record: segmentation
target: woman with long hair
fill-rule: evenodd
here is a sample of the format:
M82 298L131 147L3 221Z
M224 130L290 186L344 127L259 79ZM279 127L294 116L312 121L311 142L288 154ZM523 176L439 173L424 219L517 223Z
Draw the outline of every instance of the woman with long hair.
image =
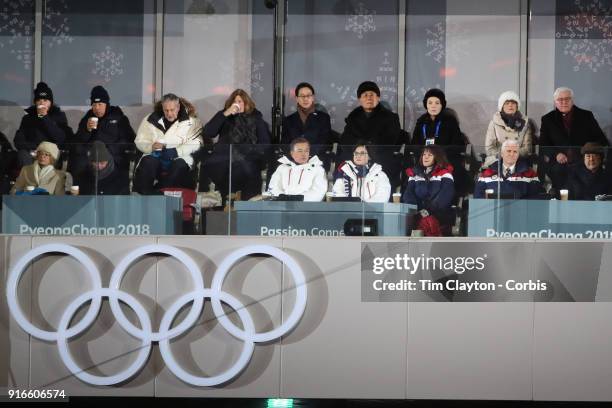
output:
M444 150L438 146L430 145L423 148L418 163L415 167L406 170L407 180L406 188L402 197L402 202L415 205L420 212L415 221L416 228L423 230L425 235L433 236L450 234L450 227L453 223L454 215L452 208L452 201L455 193L454 180L452 173L453 167L448 163Z
M261 112L257 110L254 100L243 89L236 89L226 100L222 109L205 125L203 130L205 142L209 146L214 143L211 155L204 158L200 176L200 189L204 189L203 180L210 178L225 199L229 192L231 183L231 192L242 191L242 199L248 199L261 193L262 187L261 172L265 162L265 153L270 143L271 137L268 125L263 118ZM231 162L231 181L229 176L230 172L230 160ZM204 148L210 151L210 146ZM230 148L232 153L230 158Z

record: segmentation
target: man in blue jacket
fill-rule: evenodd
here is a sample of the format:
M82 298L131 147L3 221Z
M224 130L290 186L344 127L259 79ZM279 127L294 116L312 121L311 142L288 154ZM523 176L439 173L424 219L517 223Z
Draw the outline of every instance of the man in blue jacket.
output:
M474 198L484 198L486 189L494 190L494 197L521 199L524 198L536 198L543 190L537 174L529 165L525 160L519 159L519 145L516 140L508 139L502 145L500 154L502 158L495 162L481 172L478 178L474 193Z

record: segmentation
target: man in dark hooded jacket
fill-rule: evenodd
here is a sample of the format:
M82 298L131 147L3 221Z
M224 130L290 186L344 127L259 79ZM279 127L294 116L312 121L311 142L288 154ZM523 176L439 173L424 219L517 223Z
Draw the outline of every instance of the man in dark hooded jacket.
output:
M66 116L57 105L54 104L53 93L47 84L43 82L39 82L34 90L34 104L25 110L27 114L23 117L14 139L14 144L18 151L19 167L33 163L33 153L39 144L45 141L51 142L57 145L60 149L64 148L64 143L72 137L73 131L68 125Z
M117 167L113 157L102 141L94 141L91 145L87 153L89 163L86 169L82 174L79 189L81 195L125 195L129 194L129 180L125 177L123 172Z

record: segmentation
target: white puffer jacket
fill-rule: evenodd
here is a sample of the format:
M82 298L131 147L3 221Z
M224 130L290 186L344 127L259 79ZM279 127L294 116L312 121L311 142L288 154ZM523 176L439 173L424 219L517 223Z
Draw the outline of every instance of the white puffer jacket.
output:
M356 166L352 161L346 161L339 167L339 171L350 178L351 190L350 196L355 197L359 197L366 202L388 202L391 194L391 186L388 177L384 172L381 165L373 163L370 167L368 172L364 178L358 178ZM347 196L346 191L346 185L347 181L341 174L336 180L333 187L333 191L334 195L340 197Z
M294 162L284 155L277 161L281 163L272 176L270 180L268 191L275 196L282 194L293 195L304 195L304 201L321 201L324 197L327 190L327 179L321 162L315 154L307 163L301 165Z
M163 111L161 111L161 103L157 102L154 112L143 119L138 129L135 141L136 146L143 154L150 154L152 151L152 144L160 139L164 140L168 149L175 148L177 152L178 157L184 160L191 168L194 162L192 154L200 148L201 144L201 138L202 122L195 115L195 110L188 102L181 98L181 108L179 112L178 120L176 121L164 132Z

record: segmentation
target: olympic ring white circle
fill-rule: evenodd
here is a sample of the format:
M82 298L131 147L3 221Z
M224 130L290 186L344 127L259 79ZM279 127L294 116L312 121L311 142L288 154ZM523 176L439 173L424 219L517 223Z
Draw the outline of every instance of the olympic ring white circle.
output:
M211 289L217 293L221 292L223 283L232 266L236 264L241 258L254 253L266 254L272 256L280 261L287 266L293 278L296 289L296 298L293 311L281 325L275 329L262 333L256 333L254 336L254 341L259 342L266 342L282 336L289 332L298 323L302 316L306 307L307 291L305 279L303 272L295 260L282 250L268 245L255 245L242 248L231 253L219 266L211 284ZM222 326L238 339L246 340L246 333L235 326L227 317L224 313L220 302L218 298L212 297L211 300L212 307Z
M93 301L95 298L112 297L118 298L132 308L136 314L142 325L143 330L151 331L151 322L147 313L143 306L132 296L124 292L117 292L107 288L87 292L81 295L71 302L64 312L60 320L57 333L57 342L60 355L66 366L75 376L83 381L94 385L103 386L115 384L125 381L141 370L148 360L151 348L151 338L143 338L135 361L124 371L114 375L105 377L93 375L83 371L73 359L68 348L66 331L72 318L80 306L91 299Z
M203 289L201 290L192 292L182 296L170 307L164 315L160 326L160 330L168 330L172 322L182 307L198 298L212 298L218 296L220 300L227 304L235 310L242 321L246 332L251 335L244 342L244 347L237 361L228 369L224 373L211 377L199 377L189 373L181 367L175 359L169 344L169 339L164 339L159 342L160 353L168 368L180 379L187 383L198 386L211 386L224 383L233 378L246 367L251 357L254 350L254 344L253 335L255 331L254 322L244 306L233 296L225 292L216 293L210 289Z
M224 383L238 375L248 364L256 342L266 342L285 335L297 325L305 310L307 293L304 275L298 263L290 256L278 248L266 245L252 245L237 250L229 254L220 264L210 289L204 287L202 276L195 262L184 252L172 246L160 244L147 245L130 252L118 265L113 272L109 288L102 288L100 275L94 263L83 251L66 244L46 244L32 249L19 259L9 274L6 292L10 313L22 329L34 337L44 340L57 342L60 356L66 367L76 376L84 382L96 385L110 385L127 380L139 372L148 360L152 342L158 342L161 354L171 372L184 382L198 386L212 386ZM45 331L34 326L25 316L17 299L17 288L22 275L28 264L38 257L48 252L59 252L73 256L85 267L92 281L93 289L79 296L68 305L61 318L57 332ZM222 290L223 283L231 268L242 258L252 254L265 254L273 256L287 266L293 277L296 288L296 299L294 309L285 322L277 328L265 333L256 333L252 318L238 299ZM191 275L195 289L174 302L164 315L158 332L153 332L150 319L145 309L136 298L120 290L121 281L128 268L136 259L151 253L164 253L175 257L185 266ZM198 377L186 372L175 360L169 345L170 340L187 331L198 319L203 309L205 298L210 298L214 313L224 328L231 334L244 342L243 350L236 363L223 373L212 377ZM101 307L103 297L108 297L113 313L122 328L132 336L141 340L141 347L135 361L121 373L105 377L92 375L79 368L68 350L68 340L86 330L94 321ZM226 303L237 312L244 329L240 330L225 315L220 302ZM123 302L133 309L141 323L141 328L134 326L123 313L119 301ZM70 322L79 307L91 299L91 304L85 316L73 327L69 328ZM170 328L181 307L193 301L192 309L184 320L175 327Z
M28 252L16 263L11 272L7 284L7 302L11 313L21 328L29 334L37 338L48 341L57 341L57 332L46 331L36 327L26 318L17 299L17 288L23 273L31 261L44 254L53 252L64 253L73 257L79 261L85 268L90 278L93 287L92 290L100 290L102 287L101 279L97 267L89 257L82 251L72 246L63 244L47 244L32 249ZM79 323L67 332L67 337L70 338L81 332L94 321L101 307L101 298L93 299L88 311Z
M172 246L160 244L154 244L141 247L133 251L124 258L116 267L111 277L109 287L119 292L122 279L130 265L137 259L147 254L154 253L161 253L173 256L181 262L188 270L195 286L195 290L199 290L204 289L204 283L199 269L195 262L184 252ZM153 341L157 342L162 339L175 337L186 330L195 323L203 308L203 298L198 298L194 300L191 310L182 322L168 333L156 332L149 335L145 334L143 330L136 327L127 319L120 306L118 300L114 297L110 295L109 300L112 311L121 327L134 337L141 339L147 336Z

